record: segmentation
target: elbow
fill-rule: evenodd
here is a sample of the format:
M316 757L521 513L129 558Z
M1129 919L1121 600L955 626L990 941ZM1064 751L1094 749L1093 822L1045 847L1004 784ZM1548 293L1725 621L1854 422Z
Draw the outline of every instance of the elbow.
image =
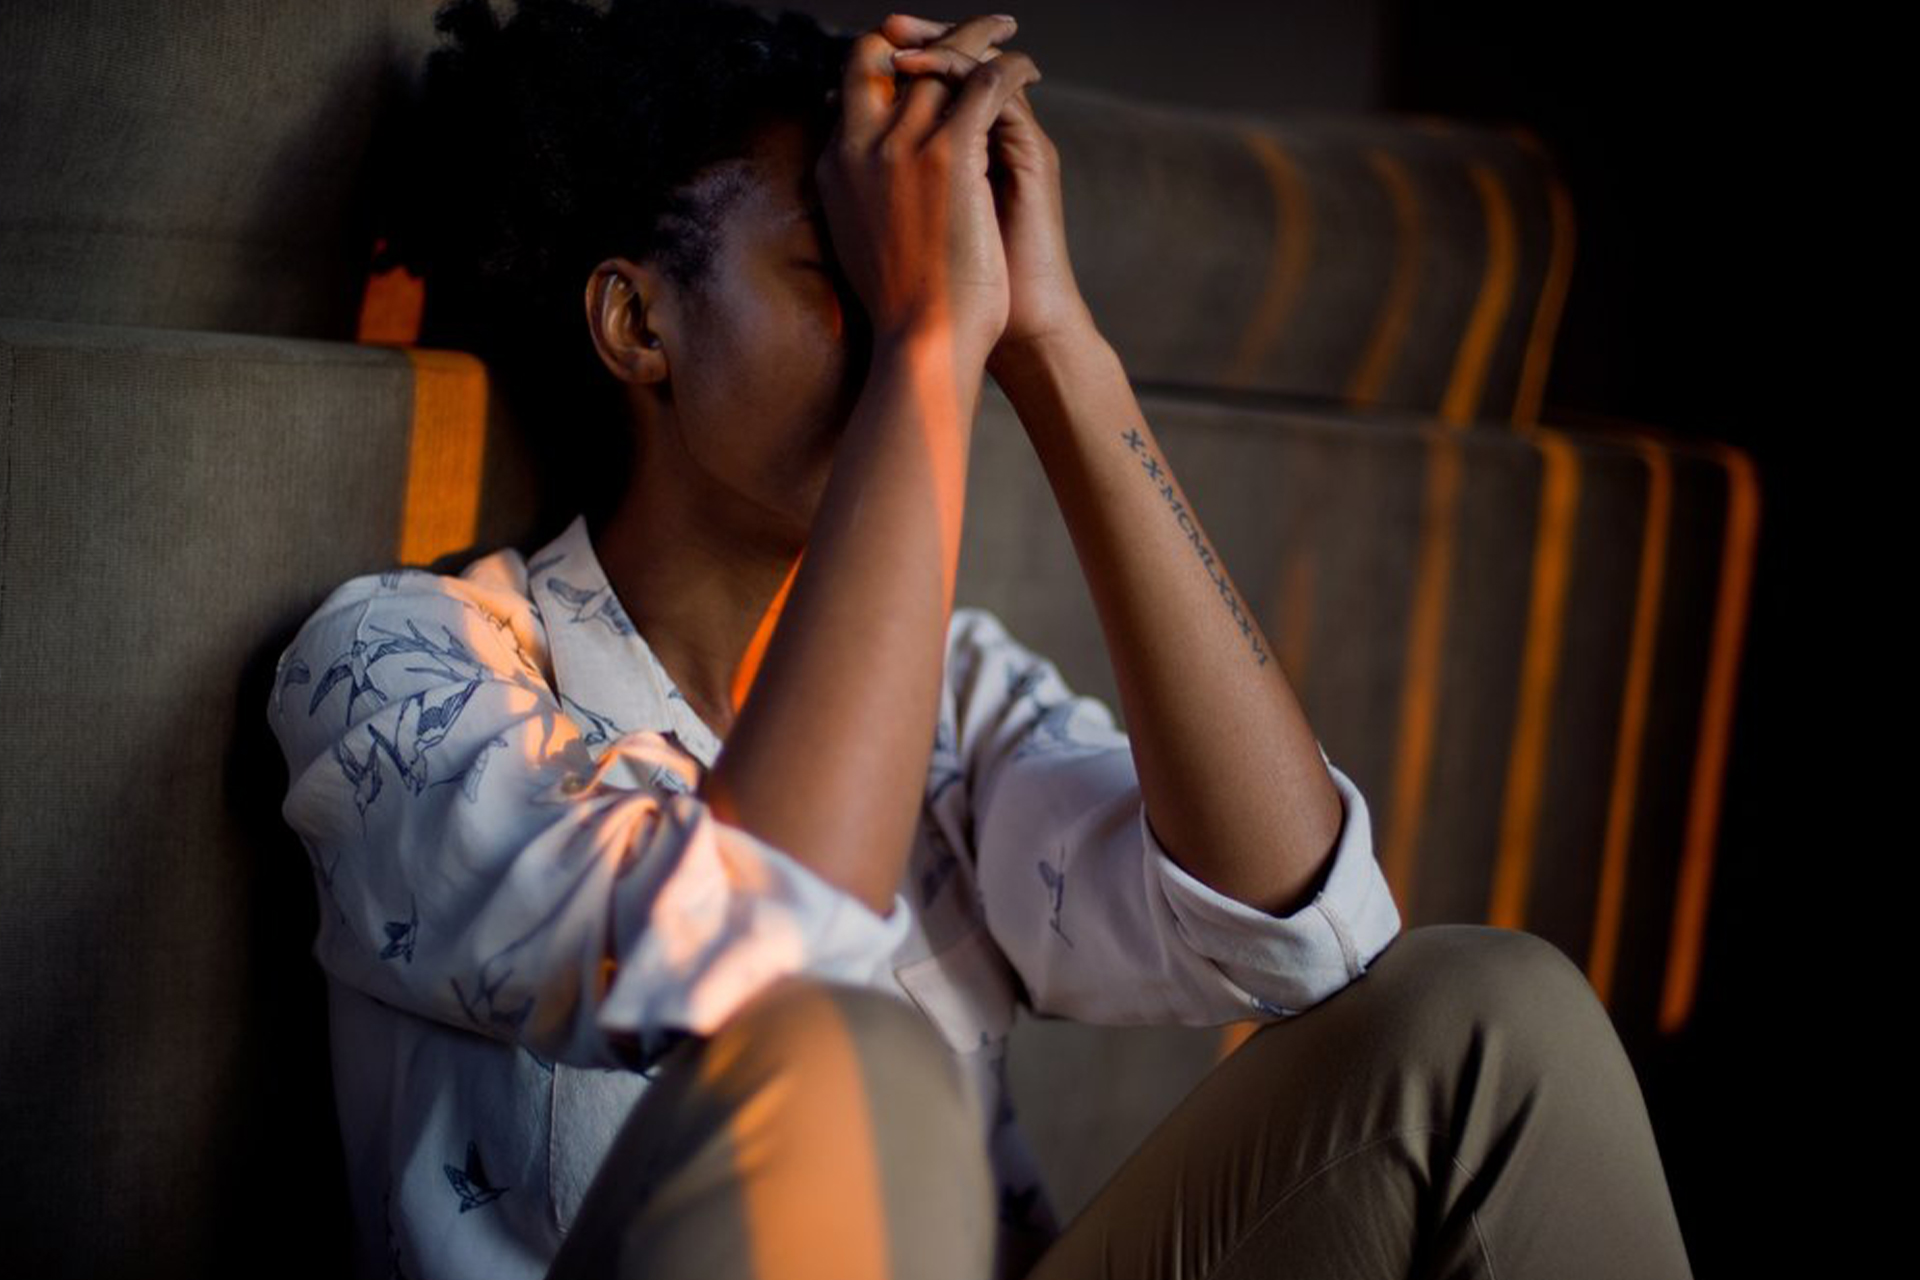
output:
M1345 838L1348 815L1344 800L1329 782L1331 820L1323 818L1318 829L1323 833L1308 846L1320 851L1304 877L1276 903L1265 907L1271 914L1282 917L1290 916L1308 907L1327 888L1342 842Z

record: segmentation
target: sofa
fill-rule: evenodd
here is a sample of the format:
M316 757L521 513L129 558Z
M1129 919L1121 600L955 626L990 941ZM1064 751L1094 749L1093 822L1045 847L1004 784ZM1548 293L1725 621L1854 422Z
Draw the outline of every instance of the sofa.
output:
M391 121L433 37L421 0L344 0L328 6L16 1L0 16L0 706L0 966L8 1272L15 1274L343 1273L346 1229L310 871L278 812L287 778L263 716L273 661L300 622L339 581L397 563L449 570L498 545L536 546L559 506L533 482L524 441L475 357L419 340L417 285L367 272ZM1696 986L1760 501L1751 457L1630 423L1544 423L1541 402L1574 250L1574 213L1549 156L1529 135L1402 117L1237 118L1126 101L1048 81L1032 97L1062 153L1072 255L1084 290L1217 549L1260 618L1328 753L1369 795L1380 856L1406 923L1485 922L1537 932L1582 964L1634 1053L1685 1025ZM1069 1215L1247 1027L1095 1027L1022 1017L1010 1053L1014 1095L1060 1211ZM1003 397L988 388L975 437L958 598L993 610L1080 689L1119 707L1096 618L1045 478Z

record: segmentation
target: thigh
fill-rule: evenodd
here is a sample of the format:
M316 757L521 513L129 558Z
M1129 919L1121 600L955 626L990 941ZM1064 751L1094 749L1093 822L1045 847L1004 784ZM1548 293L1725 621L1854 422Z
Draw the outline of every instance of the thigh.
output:
M1407 1274L1415 1233L1410 1197L1382 1194L1424 1160L1429 1116L1408 1113L1379 1089L1355 1087L1354 1072L1369 1039L1390 1036L1392 1019L1379 996L1393 978L1404 937L1396 940L1363 977L1303 1014L1265 1025L1218 1064L1145 1140L1089 1204L1067 1226L1030 1275L1030 1280L1185 1280L1249 1274L1284 1274L1271 1269L1278 1219L1293 1213L1354 1224L1352 1245L1384 1275ZM1288 1249L1295 1275L1335 1274L1307 1266L1303 1245Z
M1266 1025L1220 1063L1144 1142L1031 1271L1032 1280L1231 1280L1254 1276L1378 1277L1430 1274L1686 1275L1685 1259L1638 1086L1604 1012L1576 967L1549 944L1529 934L1477 926L1429 926L1400 935L1359 980L1303 1014Z
M992 1251L992 1183L978 1118L950 1054L923 1017L902 1001L868 990L790 977L750 1002L712 1038L687 1040L662 1059L657 1076L620 1131L549 1274L549 1280L612 1276L650 1280L814 1277L846 1278L924 1276L972 1280L987 1273Z

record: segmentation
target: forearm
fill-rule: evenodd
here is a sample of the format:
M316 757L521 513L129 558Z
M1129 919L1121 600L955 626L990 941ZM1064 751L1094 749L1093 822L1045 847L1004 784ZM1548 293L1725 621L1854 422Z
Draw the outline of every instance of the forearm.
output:
M933 739L960 539L968 443L979 391L981 361L954 358L950 342L906 339L877 348L865 388L846 427L807 547L760 672L703 790L722 818L754 833L886 915L901 878L918 814Z
M1183 867L1224 894L1276 914L1288 914L1310 900L1341 829L1342 809L1313 733L1251 608L1238 593L1141 412L1117 355L1090 325L1039 349L996 354L993 372L1029 433L1069 529L1106 637L1150 823L1163 844Z

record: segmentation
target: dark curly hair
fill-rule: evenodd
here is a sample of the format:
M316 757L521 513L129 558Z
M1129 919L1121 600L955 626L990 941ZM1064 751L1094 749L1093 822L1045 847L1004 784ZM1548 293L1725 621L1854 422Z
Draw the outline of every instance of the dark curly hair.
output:
M690 185L709 165L744 154L758 129L777 120L799 121L817 148L832 125L850 34L827 31L803 13L770 14L716 0L523 0L503 25L488 0L451 0L437 11L433 25L446 39L429 56L406 125L376 269L403 266L427 282L421 343L470 351L483 359L549 482L567 485L573 506L608 511L627 481L626 424L617 382L598 360L584 319L583 290L593 266L610 256L650 259L675 282L698 291L717 249L717 230L741 188L736 184Z

